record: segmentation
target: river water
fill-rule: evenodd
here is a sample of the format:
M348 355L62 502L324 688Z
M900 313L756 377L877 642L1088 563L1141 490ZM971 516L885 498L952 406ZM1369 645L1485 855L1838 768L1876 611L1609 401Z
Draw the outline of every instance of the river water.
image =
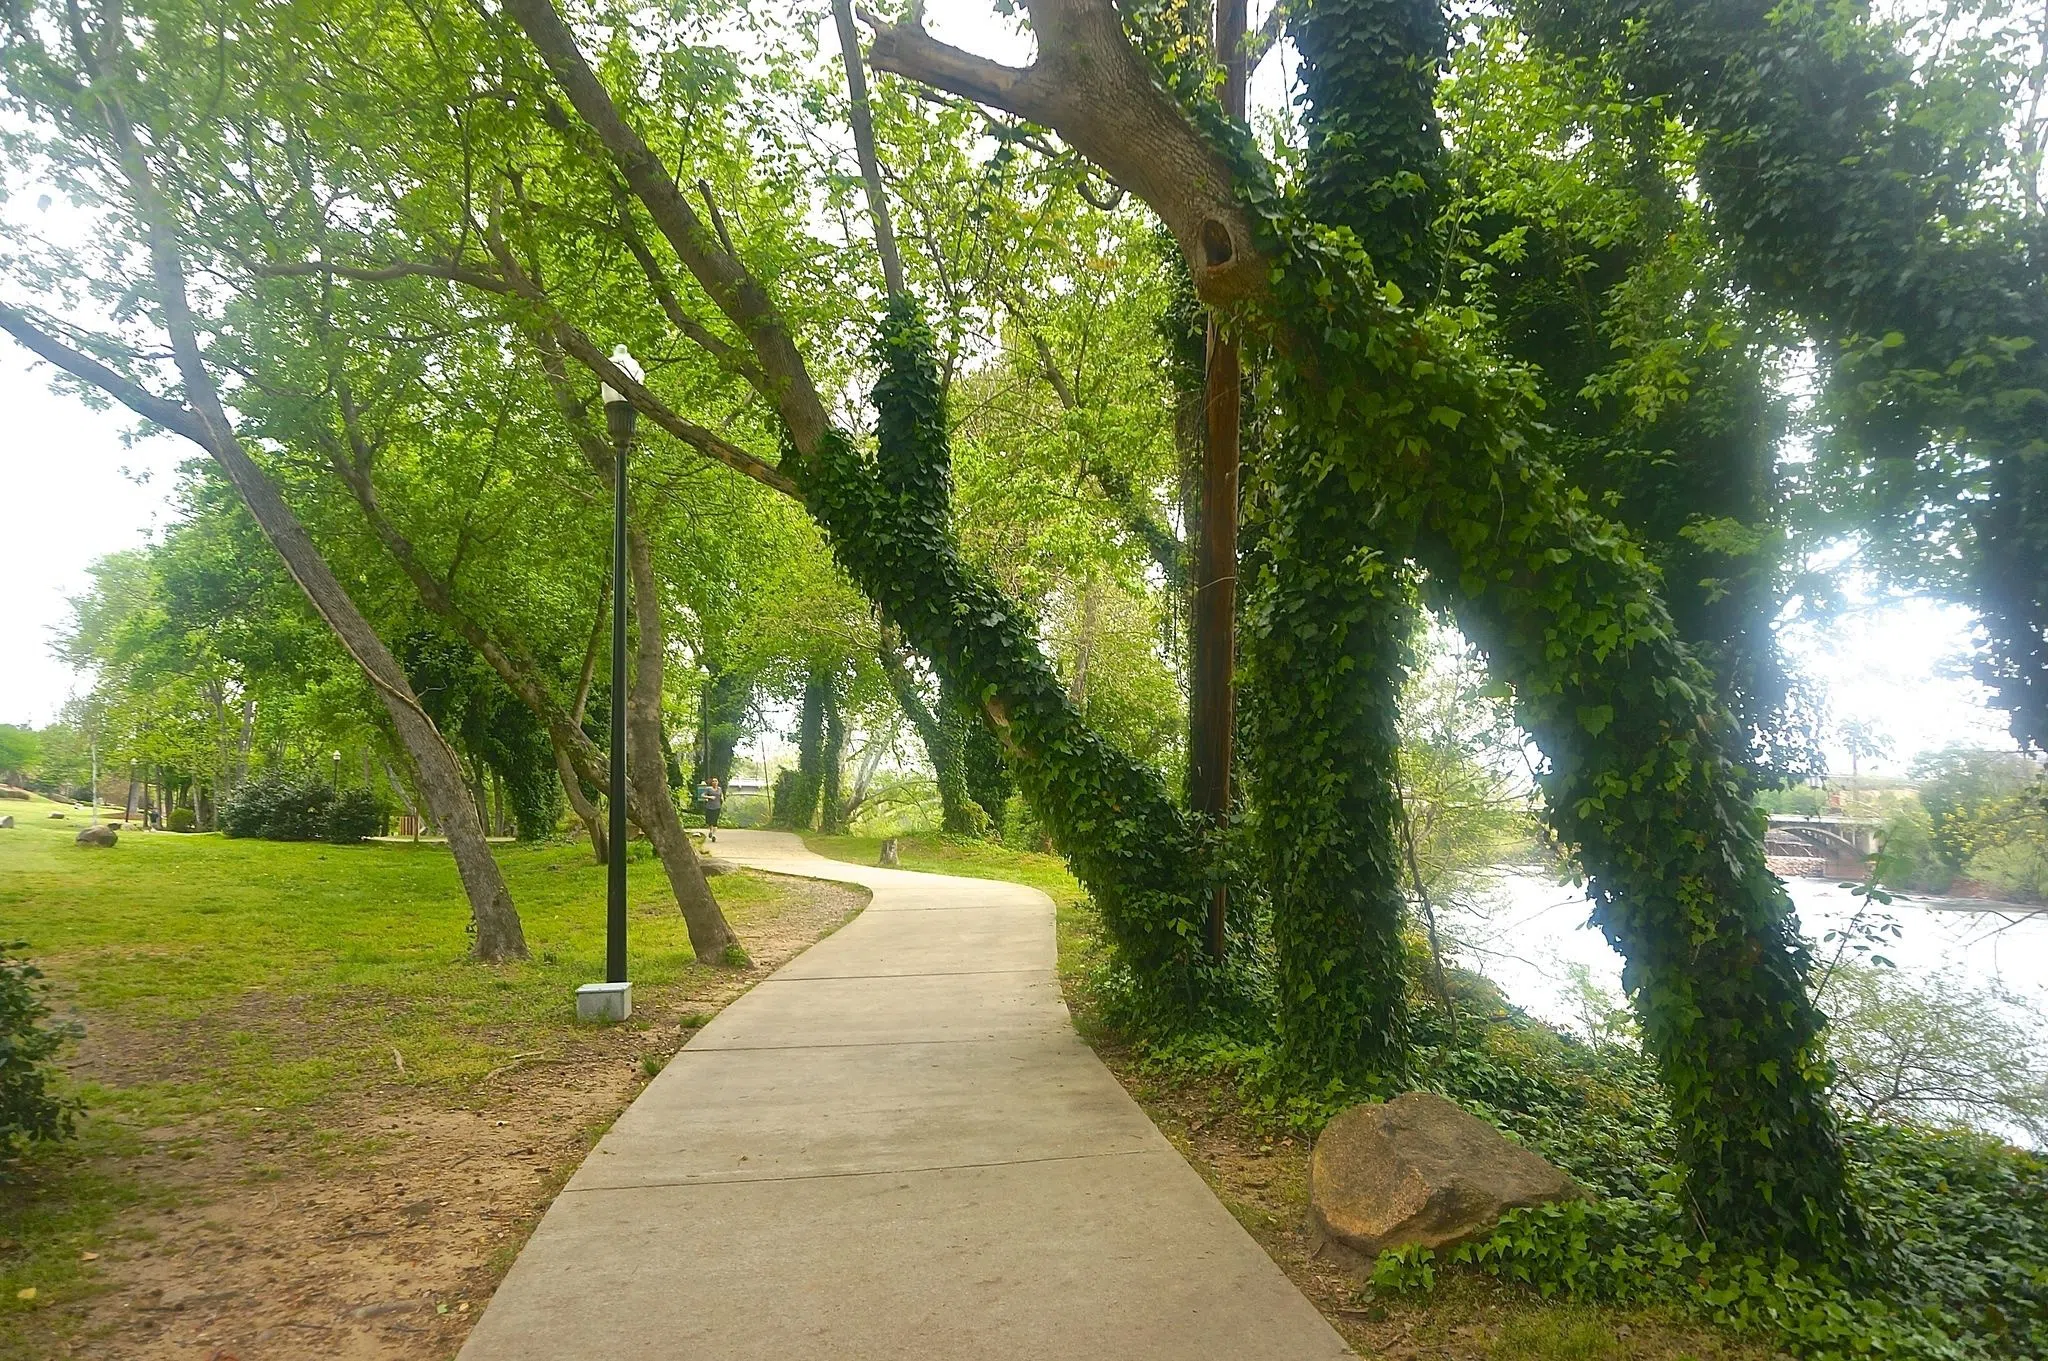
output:
M1456 939L1458 962L1494 980L1514 1003L1548 1022L1584 1032L1589 1026L1581 980L1619 998L1621 961L1598 931L1586 925L1590 907L1582 891L1543 874L1503 866L1462 909L1446 911L1446 926ZM1880 948L1906 979L1943 974L1981 989L1995 984L2048 1033L2048 911L1981 902L1898 894L1890 906L1870 909L1897 923L1902 934ZM1863 903L1835 880L1799 879L1786 881L1804 930L1822 961L1835 954L1834 943L1821 943L1826 931L1845 929Z

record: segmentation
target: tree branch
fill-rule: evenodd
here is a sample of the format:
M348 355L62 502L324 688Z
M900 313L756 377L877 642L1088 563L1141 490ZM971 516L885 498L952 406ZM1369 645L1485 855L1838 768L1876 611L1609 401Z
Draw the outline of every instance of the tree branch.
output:
M915 17L892 26L863 11L862 18L877 30L868 54L870 65L962 95L1051 128L1122 186L1148 203L1172 231L1189 263L1199 297L1213 305L1226 305L1264 291L1267 264L1255 246L1249 220L1237 202L1235 176L1229 163L1155 80L1150 66L1126 36L1112 0L1026 0L1039 47L1039 59L1026 69L1004 66L932 39Z
M549 0L504 0L503 7L525 33L582 119L600 139L630 187L683 262L753 348L763 371L760 391L780 412L797 452L804 457L819 446L830 428L829 416L782 316L764 288L703 224L664 165L629 124L580 51L573 36ZM655 415L624 383L612 383L651 416Z
M24 347L50 363L111 396L142 417L211 451L209 432L192 410L155 394L96 359L77 350L35 324L26 314L6 304L0 304L0 329L5 329Z

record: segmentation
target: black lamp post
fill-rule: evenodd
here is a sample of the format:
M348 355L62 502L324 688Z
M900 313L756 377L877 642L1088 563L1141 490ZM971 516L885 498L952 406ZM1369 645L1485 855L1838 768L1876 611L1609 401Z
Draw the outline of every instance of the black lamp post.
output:
M609 846L607 918L607 983L627 983L626 931L627 761L626 712L627 486L628 458L638 414L630 399L607 384L601 388L607 426L614 448L614 513L612 563L612 649L608 816ZM636 384L645 376L623 343L612 351L612 363Z

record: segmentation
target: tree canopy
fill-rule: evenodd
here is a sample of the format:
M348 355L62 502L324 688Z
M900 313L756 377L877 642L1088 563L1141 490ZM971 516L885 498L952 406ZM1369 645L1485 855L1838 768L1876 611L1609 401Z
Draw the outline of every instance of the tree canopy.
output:
M1543 0L1451 12L1426 0L1288 0L1274 23L1299 96L1257 132L1228 111L1206 9L1177 0L1026 0L1034 61L1009 68L933 39L920 12L866 17L874 88L858 106L814 42L823 14L739 6L246 0L199 8L155 1L95 10L24 2L1 11L8 200L47 184L97 224L82 240L6 220L0 325L66 377L201 447L188 520L153 554L106 563L72 645L111 676L173 674L208 698L211 726L143 715L189 770L232 765L227 712L277 668L320 657L458 843L480 768L500 771L523 821L552 822L554 785L582 818L611 758L589 734L612 458L594 416L597 384L623 392L651 426L631 475L636 698L633 816L655 839L701 955L732 941L675 820L667 714L683 714L710 769L759 695L797 705L808 764L789 816L835 825L847 716L899 708L920 736L955 832L999 821L1010 784L1086 886L1114 943L1116 1021L1152 1037L1219 1031L1270 1038L1276 1099L1335 1105L1416 1082L1407 939L1417 867L1408 780L1465 778L1401 754L1401 708L1425 617L1455 621L1535 750L1541 817L1590 892L1672 1110L1694 1223L1728 1244L1845 1261L1868 1247L1849 1187L1806 942L1764 855L1759 789L1818 770L1815 701L1776 647L1780 615L1819 590L1807 552L1844 534L1897 583L1969 604L1985 629L1980 666L2027 743L2048 737L2048 402L2040 37L1995 3L1954 9L1939 36L1850 6ZM1238 799L1220 819L1185 798L1203 327L1244 353ZM487 861L462 860L480 927L516 953ZM876 175L857 173L849 134L872 137ZM622 341L646 367L636 382L607 357Z

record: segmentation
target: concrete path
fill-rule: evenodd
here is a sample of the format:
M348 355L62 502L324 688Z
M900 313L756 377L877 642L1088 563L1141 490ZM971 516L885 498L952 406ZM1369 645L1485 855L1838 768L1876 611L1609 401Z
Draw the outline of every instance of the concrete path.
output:
M875 897L856 919L735 1001L684 1047L607 1134L553 1203L460 1353L460 1361L905 1359L1318 1361L1352 1355L1074 1033L1056 981L1052 903L1040 892L1009 884L846 865L810 854L793 835L731 831L720 835L718 852L755 868L867 885Z

